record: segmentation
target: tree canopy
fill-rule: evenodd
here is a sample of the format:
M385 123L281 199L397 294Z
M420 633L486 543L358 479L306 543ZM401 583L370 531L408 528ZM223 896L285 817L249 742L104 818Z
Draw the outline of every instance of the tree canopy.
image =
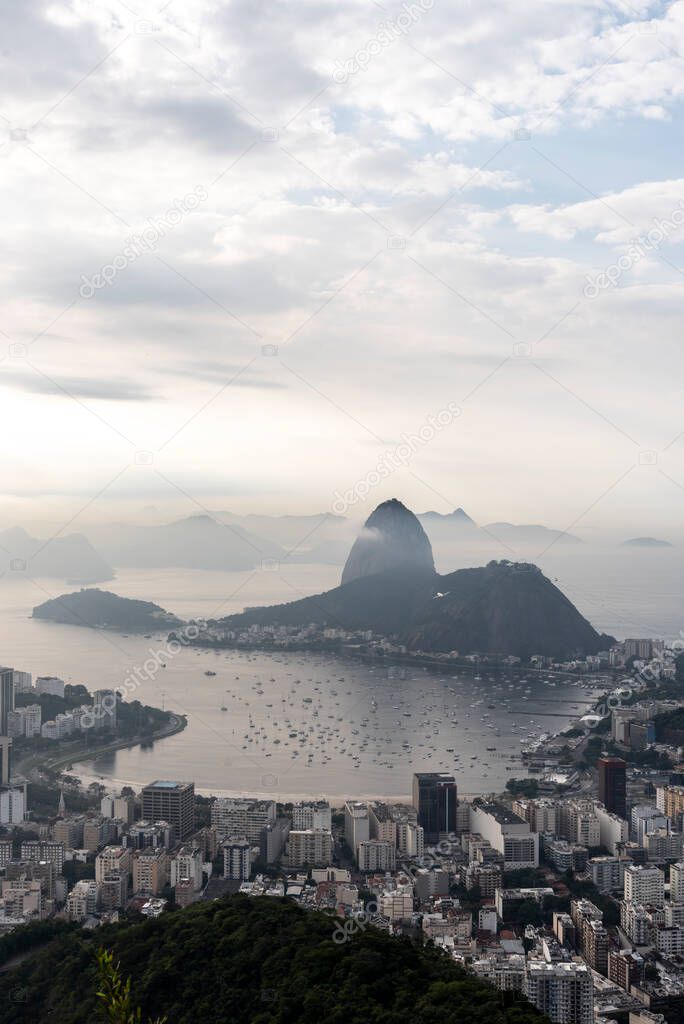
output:
M53 1024L91 1024L102 1012L98 991L98 952L106 949L131 987L131 998L146 1021L164 1017L176 1024L287 1024L403 1024L431 1024L437 1019L443 1024L541 1024L545 1019L521 997L501 992L461 970L447 955L429 944L421 947L404 938L394 938L372 927L360 928L345 942L332 941L339 922L328 914L308 911L285 899L237 896L201 903L142 922L103 926L93 932L73 931L62 934L10 972L0 976L0 996L5 1024L48 1020Z

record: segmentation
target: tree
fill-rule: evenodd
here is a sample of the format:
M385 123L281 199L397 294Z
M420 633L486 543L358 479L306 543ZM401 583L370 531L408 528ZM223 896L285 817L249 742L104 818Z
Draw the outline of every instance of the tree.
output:
M119 961L115 962L113 955L110 951L102 949L97 953L98 973L101 990L97 992L98 998L102 1000L103 1008L103 1019L110 1024L142 1024L142 1013L140 1007L134 1008L131 993L131 978L124 980L120 968ZM149 1024L164 1024L167 1018L158 1018Z
M542 909L536 900L535 899L525 900L516 908L514 915L514 923L520 927L524 927L529 924L539 928L544 922L544 915Z

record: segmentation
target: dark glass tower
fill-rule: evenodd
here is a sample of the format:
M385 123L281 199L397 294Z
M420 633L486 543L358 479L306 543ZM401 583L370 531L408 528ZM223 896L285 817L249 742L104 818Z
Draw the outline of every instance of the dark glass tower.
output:
M626 803L626 762L620 758L614 757L604 757L598 759L599 801L603 803L607 810L618 815L622 818L626 818L627 814Z
M436 842L442 837L454 833L456 825L457 788L454 776L443 773L416 773L413 777L413 803L418 815L418 824L424 828L425 843Z

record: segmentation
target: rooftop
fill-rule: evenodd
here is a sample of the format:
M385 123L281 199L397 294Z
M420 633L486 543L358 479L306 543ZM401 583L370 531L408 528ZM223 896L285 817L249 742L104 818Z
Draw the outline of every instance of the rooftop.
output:
M180 789L190 784L189 783L176 781L162 780L156 780L143 788L148 789L154 788L161 789Z
M473 809L478 808L494 818L501 824L526 824L525 820L507 807L501 804L490 802L481 802L483 803L473 805Z

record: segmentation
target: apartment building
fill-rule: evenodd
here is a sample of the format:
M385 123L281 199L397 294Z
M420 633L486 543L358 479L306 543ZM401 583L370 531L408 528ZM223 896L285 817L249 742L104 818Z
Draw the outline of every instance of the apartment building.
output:
M234 836L243 836L252 843L259 843L263 829L276 821L276 805L274 801L245 798L219 798L213 802L211 813L211 826L216 832L219 840Z
M526 966L523 990L529 1001L555 1024L593 1024L594 1017L593 1004L593 983L589 968L585 965L572 962L556 962L548 963L543 960L528 961Z
M630 903L643 904L662 907L664 900L664 873L656 867L646 867L639 865L633 865L626 868L624 874L624 900Z
M169 866L169 855L164 847L149 847L144 849L134 851L132 861L133 893L159 896L168 883L170 875Z
M471 828L489 842L492 847L504 856L504 870L511 870L526 867L539 867L539 834L530 831L529 823L503 805L494 802L488 803L473 803L471 810Z
M329 831L314 828L303 830L290 830L288 844L288 857L289 867L300 868L304 866L327 866L332 864L332 835Z
M363 872L383 871L394 871L396 867L396 846L386 841L369 839L360 842L358 846L358 869Z
M315 802L303 802L295 804L292 811L292 829L299 831L305 831L311 829L317 829L332 832L332 812L329 803L322 801Z
M122 846L106 846L95 858L95 881L101 883L107 874L117 872L128 878L132 870L132 851Z
M223 853L224 866L223 877L227 879L245 881L249 880L251 871L251 845L244 837L234 836L228 838L222 842L221 846Z

